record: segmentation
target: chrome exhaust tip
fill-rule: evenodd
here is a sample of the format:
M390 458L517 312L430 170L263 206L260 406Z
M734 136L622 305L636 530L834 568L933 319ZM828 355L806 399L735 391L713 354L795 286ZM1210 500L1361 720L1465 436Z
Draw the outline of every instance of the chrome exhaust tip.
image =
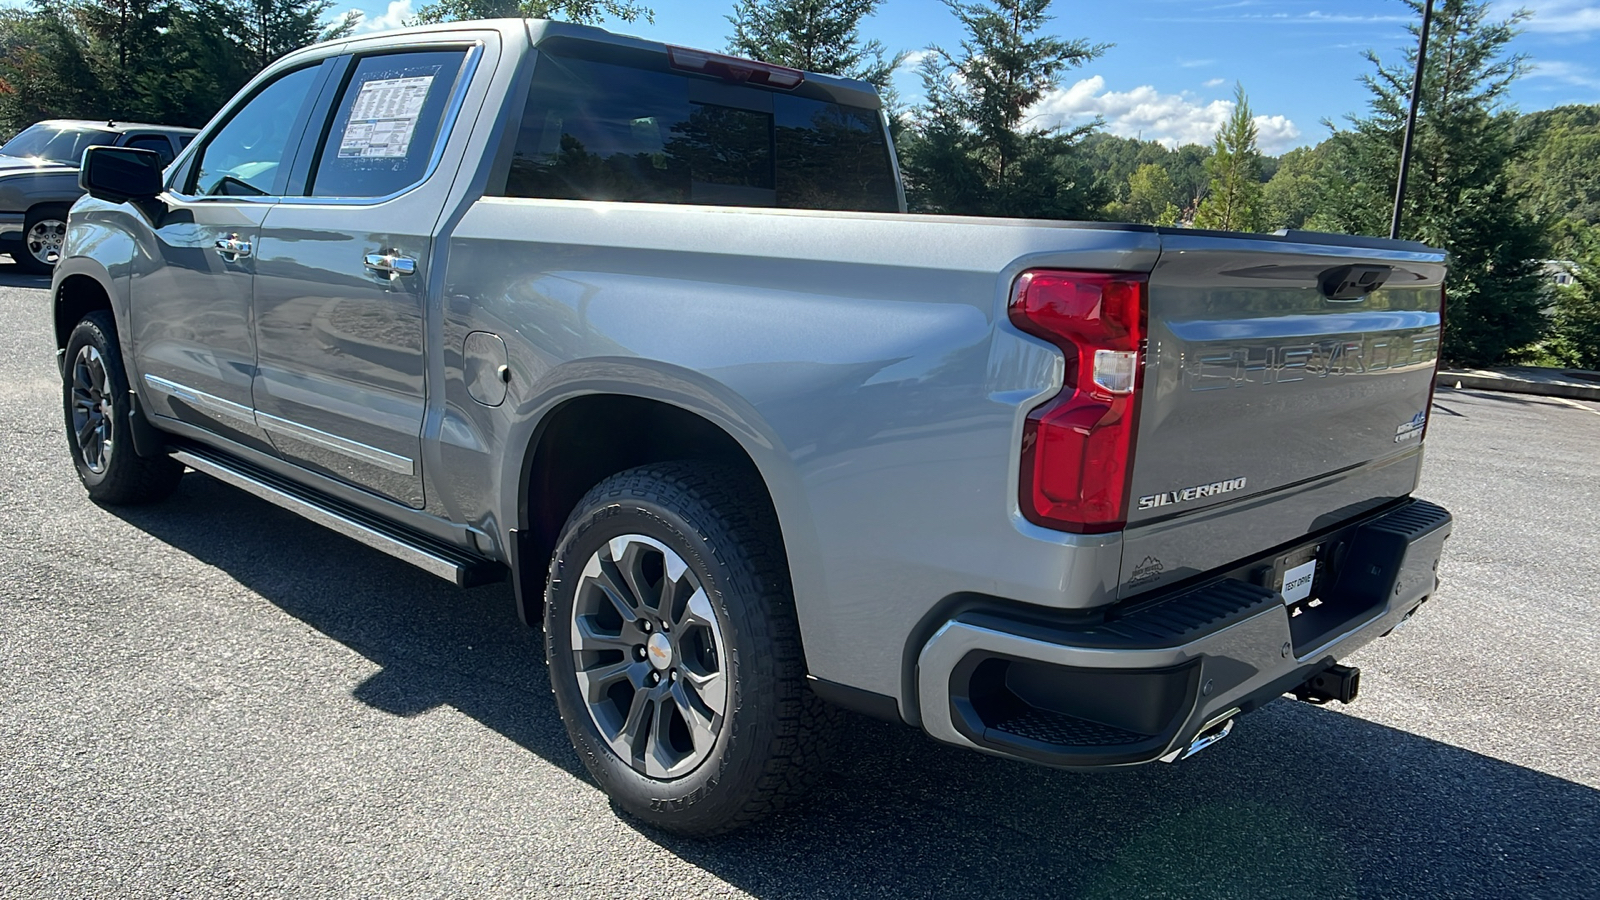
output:
M1227 737L1232 731L1234 724L1234 717L1241 711L1236 708L1229 710L1207 723L1187 746L1173 750L1160 758L1161 762L1172 763L1189 758Z

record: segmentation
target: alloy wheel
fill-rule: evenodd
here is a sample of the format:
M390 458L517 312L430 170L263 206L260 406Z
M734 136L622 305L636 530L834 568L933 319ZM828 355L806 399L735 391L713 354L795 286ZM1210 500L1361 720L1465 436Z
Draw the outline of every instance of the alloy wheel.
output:
M678 554L654 538L629 533L612 539L589 558L577 587L570 628L578 686L593 723L612 750L637 771L653 779L668 780L689 774L712 754L731 698L722 631L710 599L699 579Z
M84 467L98 476L106 471L112 451L112 404L109 378L102 354L93 345L84 345L79 350L72 364L71 409L73 433Z
M59 261L64 244L66 231L66 223L60 219L46 218L35 222L28 231L25 237L25 244L30 255L39 263L48 266L54 266Z

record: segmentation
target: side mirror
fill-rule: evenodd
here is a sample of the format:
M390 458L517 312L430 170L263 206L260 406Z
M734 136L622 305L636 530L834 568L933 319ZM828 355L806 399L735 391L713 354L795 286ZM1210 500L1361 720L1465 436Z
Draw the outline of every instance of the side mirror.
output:
M85 150L79 174L79 187L94 198L114 203L150 200L159 195L163 189L163 169L160 155L154 151L124 147L94 146Z

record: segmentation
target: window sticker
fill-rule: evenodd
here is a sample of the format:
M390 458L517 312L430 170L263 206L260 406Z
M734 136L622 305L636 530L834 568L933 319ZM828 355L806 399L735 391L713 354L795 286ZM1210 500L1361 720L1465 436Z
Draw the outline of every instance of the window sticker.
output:
M375 80L364 82L356 98L340 143L338 157L342 159L361 158L401 158L406 157L434 75Z

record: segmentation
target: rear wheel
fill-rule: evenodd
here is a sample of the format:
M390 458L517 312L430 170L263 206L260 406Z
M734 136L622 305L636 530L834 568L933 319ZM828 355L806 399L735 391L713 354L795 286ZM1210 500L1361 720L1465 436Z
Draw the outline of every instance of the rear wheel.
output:
M25 218L22 249L14 255L16 262L25 270L41 274L50 274L59 260L64 246L66 231L67 208L54 206L42 206L29 210Z
M783 552L762 485L737 468L697 461L644 466L608 478L588 493L569 518L554 556L546 600L546 642L554 692L570 737L591 774L621 808L651 824L687 834L714 834L743 826L778 809L807 786L832 727L832 713L804 684L805 671Z
M98 311L90 313L74 327L67 344L63 374L63 406L70 451L79 477L93 500L111 505L144 503L165 499L177 487L184 466L169 457L143 458L134 453L130 436L131 399L110 312Z

